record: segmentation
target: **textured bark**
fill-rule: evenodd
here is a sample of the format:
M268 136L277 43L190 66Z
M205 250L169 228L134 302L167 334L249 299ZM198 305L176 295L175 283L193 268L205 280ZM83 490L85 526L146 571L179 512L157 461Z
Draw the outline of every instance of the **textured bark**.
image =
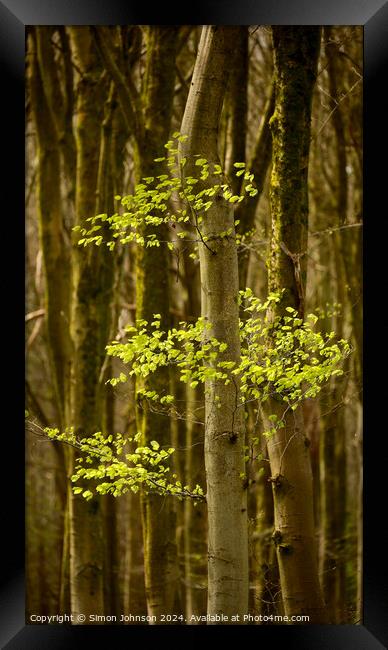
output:
M44 87L37 54L36 41L32 45L32 58L30 80L31 101L37 137L36 143L39 160L37 187L37 199L39 230L42 249L45 280L45 314L48 337L49 351L57 402L57 408L60 415L60 425L64 426L68 421L65 413L68 400L70 377L69 362L70 352L69 324L71 275L70 268L69 244L63 222L60 189L60 153L56 131L46 93L49 93L51 78L46 76Z
M142 138L137 141L138 157L136 168L137 179L146 176L156 176L161 173L160 164L154 162L154 158L164 154L164 145L168 138L171 116L174 87L177 27L144 27L147 49L147 56L143 90ZM179 592L179 570L176 541L176 512L173 500L150 494L142 494L142 506L146 591L148 614L156 616L159 624L161 614L182 613ZM169 260L167 247L162 245L156 248L137 248L136 271L136 317L151 321L155 313L162 314L162 328L169 328ZM147 446L154 438L163 446L172 446L171 426L168 419L139 407L137 417L143 436L143 441ZM147 389L163 393L170 382L169 369L163 368L146 380ZM161 240L169 238L165 227L158 227L156 233ZM142 234L146 236L154 231L153 227L145 227Z
M234 195L239 193L242 183L243 176L236 177L233 165L236 162L245 162L247 123L248 99L248 77L249 69L248 46L248 26L239 26L234 42L234 57L232 63L228 87L227 86L226 102L229 112L228 136L229 144L229 149L225 169Z
M335 134L336 159L336 181L335 185L336 197L336 205L339 221L341 226L348 223L348 191L346 127L341 102L341 90L339 86L339 47L332 37L332 27L325 27L325 51L327 59L330 99L329 104L332 111L332 121ZM344 229L341 233L340 243L348 291L348 295L353 334L356 350L357 365L356 369L359 382L361 382L363 364L362 311L362 245L361 228Z
M91 30L105 68L114 82L123 115L130 133L134 133L136 139L144 137L143 125L141 117L141 105L139 95L131 77L124 74L116 60L116 53L111 29L106 27L92 27Z
M269 616L283 613L276 552L271 536L273 531L274 519L274 512L272 490L270 483L270 471L268 461L263 461L259 466L263 470L257 481L256 509L255 518L255 528L252 534L252 550L251 571L254 587L253 610L255 614L260 614L264 616ZM266 446L264 444L264 455L267 455Z
M72 125L73 105L72 80L69 46L66 33L63 29L60 35L63 49L65 76L64 93L61 87L58 65L54 57L52 42L57 28L50 26L40 26L36 28L37 40L37 51L43 83L50 111L51 119L55 129L57 140L59 144L65 173L73 188L76 163L76 148Z
M186 500L184 506L184 548L186 599L186 617L188 618L192 615L206 615L207 605L207 513L206 504L200 503L194 505L190 500ZM204 392L188 386L186 402L189 415L186 427L186 448L185 457L186 481L193 485L200 484L202 487L205 483L204 458L203 447L204 429L202 425L198 425L194 420L199 417L199 405Z
M239 205L236 211L236 219L241 220L237 230L242 234L246 234L254 228L255 224L255 217L263 190L271 160L272 147L271 136L269 125L269 121L273 114L275 93L273 84L269 96L265 105L253 154L248 166L255 178L255 185L258 190L258 194L254 197L251 197ZM244 290L246 287L250 254L249 249L242 249L239 255L239 281L240 289Z
M244 433L243 410L235 408L239 401L239 385L233 381L228 385L215 381L205 385L205 462L206 466L209 540L208 547L208 615L225 614L231 623L231 615L242 615L248 612L248 557L246 492L242 484ZM224 359L239 363L240 353L238 315L238 274L233 212L219 195L206 215L201 233L209 238L209 247L200 244L200 259L202 294L202 314L213 325L209 334L229 344ZM208 26L203 28L199 50L181 129L189 137L182 147L182 154L189 159L184 171L189 174L193 168L195 154L203 156L210 162L218 162L218 126L237 28ZM232 236L221 239L219 233L232 228ZM221 409L215 408L215 399L220 398Z
M97 401L99 378L109 331L109 305L112 286L112 256L107 249L92 247L85 249L78 247L75 240L73 252L73 264L74 274L71 328L74 351L72 370L71 421L77 434L82 437L101 429L101 418ZM71 27L69 31L73 54L82 72L77 89L77 112L76 131L77 163L75 208L77 224L84 224L86 218L95 216L101 133L104 102L107 89L106 83L101 78L101 70L89 30L83 27ZM69 496L70 504L70 577L71 605L73 614L102 614L104 610L103 573L104 569L103 524L100 497L95 497L89 502L71 492Z
M346 546L345 533L347 522L346 504L347 498L346 430L344 416L344 406L342 402L346 394L346 376L332 378L327 394L321 398L321 410L326 415L322 418L321 445L321 529L322 533L321 548L321 568L323 592L332 623L346 623L345 582L345 550ZM322 304L330 304L333 294L344 311L346 306L344 269L340 245L340 232L335 232L333 239L334 250L333 265L324 280ZM326 318L325 328L328 332L334 330L339 338L343 338L344 334L343 313L332 318ZM330 255L327 247L322 246L322 263L326 262ZM336 277L335 287L331 287L330 278Z
M142 515L140 498L139 494L130 493L129 498L129 562L128 611L136 615L143 615L147 613L147 600L145 586L145 550L143 546L144 530L142 539L140 527L142 527Z
M186 617L193 615L206 615L207 605L207 511L206 504L200 502L195 506L189 499L184 502L184 543L186 602ZM188 416L186 424L185 461L186 482L196 485L204 486L206 481L204 463L204 428L200 422L204 419L203 406L204 397L202 386L193 387L186 385L186 405ZM184 253L185 281L187 292L187 302L185 320L192 323L201 315L199 270L197 266L189 256L189 250Z
M106 28L92 28L95 40L106 69L115 83L121 108L128 128L134 137L135 175L138 183L143 176L156 176L162 172L160 167L153 159L163 154L170 127L175 75L175 62L178 28L170 26L143 27L147 50L142 97L138 92L131 78L124 74L115 58L112 36ZM142 513L144 544L145 578L148 613L156 616L159 624L161 614L171 614L179 611L179 570L176 545L176 515L173 503L155 495L142 494ZM163 327L169 327L169 297L168 252L165 246L149 249L138 246L136 258L136 317L151 321L155 313L161 313ZM171 427L168 419L146 410L142 405L138 405L137 414L138 429L143 432L143 444L149 444L152 439L157 439L161 446L171 446ZM162 392L170 382L168 369L161 369L146 381L148 389ZM166 227L159 227L156 233L160 239L167 239ZM155 231L149 227L144 227L142 234L146 236Z
M321 30L315 27L273 27L273 36L275 55L275 111L271 121L273 148L273 162L270 192L272 223L272 232L269 268L269 291L284 290L283 298L275 309L276 315L282 315L286 306L293 306L303 318L304 306L305 267L308 211L307 194L307 178L312 94L315 80ZM304 434L303 416L300 408L285 417L285 427L271 437L268 442L275 513L274 541L277 551L284 608L287 615L308 614L310 624L328 622L319 582L313 512L312 475L308 444ZM264 405L263 414L265 425L270 412L282 419L285 405L272 398Z
M326 549L337 557L337 578L336 591L326 586L325 594L332 606L338 623L348 622L348 612L357 610L357 559L355 523L347 512L346 482L346 445L344 425L344 408L338 408L329 418L332 423L332 440L327 442L335 447L335 474L337 488L332 510L335 514L336 523L332 538L327 540ZM361 228L345 228L335 232L333 240L334 247L335 273L337 281L337 300L342 306L342 311L349 309L356 354L354 360L356 379L361 384L362 366L362 316L360 306L362 291ZM347 225L349 221L349 180L347 172L348 159L347 148L347 136L348 130L341 102L341 93L340 82L343 63L340 59L339 47L334 38L331 27L325 27L324 31L330 98L330 107L333 112L332 121L335 137L334 207L338 217L338 227ZM338 405L344 397L344 380L337 377L331 395L331 405ZM342 318L338 317L336 330L339 337L343 336ZM329 521L334 515L326 512L326 517ZM333 590L337 595L337 599L333 602ZM362 391L359 398L362 404ZM346 557L355 559L347 561Z
M64 427L68 422L69 413L68 409L70 392L70 366L71 346L69 332L71 275L69 241L64 225L64 215L62 209L60 188L61 168L59 141L50 106L50 90L55 81L48 74L43 85L42 72L43 66L39 64L38 51L39 36L34 30L29 40L30 51L32 56L29 78L29 84L33 117L36 130L36 144L39 161L37 184L37 201L39 232L42 252L45 281L45 315L48 343L48 350L60 427ZM59 537L54 546L53 562L58 553L66 552L66 512L60 526ZM54 452L59 470L65 474L66 453L63 447L55 445ZM61 577L61 585L59 589L47 586L48 590L65 593L66 575L59 568L58 573ZM58 496L63 508L66 490L60 486L60 480L56 485ZM66 609L66 602L60 595L56 611ZM58 563L60 567L62 560L59 554ZM41 422L47 426L48 422Z

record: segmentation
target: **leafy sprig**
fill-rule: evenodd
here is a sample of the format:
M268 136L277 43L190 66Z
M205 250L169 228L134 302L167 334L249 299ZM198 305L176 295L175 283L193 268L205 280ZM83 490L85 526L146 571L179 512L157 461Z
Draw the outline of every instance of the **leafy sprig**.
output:
M92 486L87 488L77 485L73 487L74 494L79 494L89 501L96 493L103 495L110 494L117 497L129 491L136 493L141 486L146 493L150 492L159 494L164 496L169 495L182 499L190 498L197 502L206 500L203 490L198 484L193 490L187 485L182 485L174 473L169 479L170 468L168 464L171 456L175 452L174 448L163 449L156 440L151 441L149 446L136 446L133 452L124 450L133 442L138 443L141 439L141 434L126 438L120 432L113 435L105 436L99 431L89 437L79 438L75 435L73 428L69 428L62 432L55 428L45 428L44 431L49 438L69 445L80 451L82 455L77 459L74 473L70 478L73 483L89 481Z
M164 242L172 251L179 240L195 244L201 241L206 244L206 236L202 236L201 225L216 198L222 197L229 204L236 205L240 203L248 196L253 197L259 192L254 186L254 176L246 167L244 162L238 162L234 164L236 176L245 175L241 194L233 194L220 165L211 163L199 155L194 156L194 167L198 169L197 175L183 175L182 170L188 161L186 157L179 157L178 143L187 138L176 131L166 144L167 154L154 160L162 166L162 173L154 176L145 177L136 186L133 193L125 196L116 195L115 198L125 210L112 215L100 214L86 219L87 227L77 225L73 230L79 233L78 245L86 246L92 244L99 246L103 243L113 251L117 242L124 244L131 242L147 247L158 247ZM165 223L173 229L174 237L163 240L154 232L144 232L144 227L157 228ZM216 234L220 238L232 236L232 228ZM105 240L107 230L112 232L112 238ZM198 233L199 239L192 232Z

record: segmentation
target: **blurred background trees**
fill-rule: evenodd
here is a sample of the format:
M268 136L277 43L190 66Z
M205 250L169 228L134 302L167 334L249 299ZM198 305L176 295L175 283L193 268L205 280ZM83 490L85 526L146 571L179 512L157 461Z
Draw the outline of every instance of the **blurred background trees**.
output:
M27 505L27 613L53 614L70 612L115 614L178 613L207 614L207 504L129 493L119 498L101 496L87 502L74 496L68 486L74 460L73 450L41 439L36 425L74 426L81 436L98 430L132 435L141 429L146 442L153 438L176 448L174 469L184 483L205 485L204 448L204 391L180 384L174 374L160 372L148 387L172 383L188 419L158 416L137 402L135 382L106 387L105 380L120 371L120 361L105 356L105 344L123 337L125 324L160 313L165 327L196 319L201 313L201 289L198 254L183 242L171 253L166 247L142 249L130 243L111 252L104 247L79 248L73 227L100 213L111 214L120 208L116 196L130 193L142 176L156 175L154 162L172 131L180 131L201 39L202 26L147 26L81 27L28 27L26 58L26 238L27 242L26 327L26 407L30 413L26 441ZM321 42L312 101L308 187L309 214L303 263L307 276L305 311L322 310L325 328L350 340L355 352L347 359L344 376L333 377L317 398L303 403L303 418L313 476L314 529L320 580L332 623L361 623L362 579L362 27L326 27L321 30ZM271 27L252 26L230 29L232 51L218 134L218 153L235 192L239 192L239 178L232 178L233 162L244 160L254 173L258 194L237 208L239 288L249 287L263 299L268 291L272 228L270 190L273 151L270 121L275 108L273 43ZM274 542L274 502L262 422L248 407L247 442L261 436L262 461L250 468L248 493L249 569L249 607L252 614L283 614L284 608ZM165 226L161 239L176 239L174 227Z

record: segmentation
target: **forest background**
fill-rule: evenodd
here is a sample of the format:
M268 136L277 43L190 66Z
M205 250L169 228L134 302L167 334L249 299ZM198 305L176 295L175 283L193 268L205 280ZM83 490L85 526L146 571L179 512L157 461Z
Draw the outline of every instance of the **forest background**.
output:
M27 309L27 613L57 614L70 611L97 614L170 615L187 618L213 611L247 611L270 618L278 614L307 613L313 622L361 623L362 571L362 393L361 389L362 349L362 29L355 27L295 28L245 27L225 28L130 26L126 27L36 27L28 29L26 59L27 72L26 121ZM246 437L239 431L242 455L247 459L244 478L232 471L235 483L223 479L218 461L212 470L211 456L226 453L208 427L209 401L200 383L181 383L176 370L159 369L154 380L139 378L109 386L106 381L127 371L119 359L105 354L110 341L125 342L127 326L160 313L163 330L206 314L201 287L219 276L205 258L212 255L201 228L179 238L184 227L170 219L155 231L165 245L144 247L130 240L110 250L105 245L80 247L74 226L89 228L87 218L122 213L120 197L132 194L141 179L159 174L155 158L164 157L170 134L188 133L189 139L178 144L179 154L215 163L217 154L232 195L249 194L228 215L224 232L233 227L228 260L219 254L216 261L233 290L249 287L264 303L270 291L288 289L288 306L302 316L318 314L320 328L350 342L352 353L343 360L343 374L331 375L319 394L301 402L288 426L266 437L265 413L246 405ZM174 470L182 485L205 487L213 470L222 490L214 490L214 507L192 497L129 491L116 498L108 493L88 500L68 489L75 459L70 445L48 441L44 428L74 426L78 440L97 431L133 437L141 430L145 445L157 440L163 450L173 449ZM294 491L279 497L279 476L291 480L269 447L280 442L291 469L312 467L312 491L308 492L309 477L293 476ZM231 587L221 606L217 597L217 580L236 580L245 570L248 599ZM229 531L231 560L212 559L208 547ZM174 406L154 404L151 395L139 397L139 389L166 389L175 396ZM293 500L303 512L291 544L280 524L288 525ZM197 92L214 100L204 124L194 100ZM292 609L297 582L313 584ZM252 196L246 188L250 181L235 163L243 163L254 174ZM155 224L138 224L143 237L154 234ZM247 501L246 522L236 514L244 497ZM296 419L306 453L296 446ZM276 127L275 114L284 116L286 131ZM204 450L204 428L215 444ZM206 129L216 133L215 141L203 136ZM227 301L229 288L217 287ZM103 236L109 238L109 228L103 222ZM306 563L306 547L314 549ZM232 572L221 567L230 562Z

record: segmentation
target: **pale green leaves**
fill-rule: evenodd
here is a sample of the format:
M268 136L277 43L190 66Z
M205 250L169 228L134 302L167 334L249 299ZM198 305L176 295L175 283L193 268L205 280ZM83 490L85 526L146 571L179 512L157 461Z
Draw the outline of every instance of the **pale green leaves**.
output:
M161 367L171 365L178 369L182 381L194 388L203 383L207 392L217 381L227 385L233 381L236 387L237 406L243 408L246 402L263 403L271 397L284 404L284 417L288 410L295 410L304 399L316 397L330 377L343 375L342 363L352 350L345 339L336 340L335 332L324 333L314 328L319 318L314 314L309 314L304 322L293 307L287 307L283 316L276 316L276 308L282 297L282 292L269 294L265 301L260 301L249 288L240 293L240 305L246 316L240 323L241 355L239 365L228 356L228 345L212 336L212 325L204 318L200 318L193 324L180 322L178 327L164 332L161 328L161 314L154 314L152 322L140 319L126 329L128 340L124 342L113 341L107 348L108 355L118 357L128 368L118 376L110 380L111 384L123 383L133 376L145 379ZM141 443L141 434L126 439L120 434L104 436L100 431L88 438L78 439L71 427L62 432L55 428L46 428L48 438L66 443L80 450L83 455L79 460L71 481L93 481L99 494L112 494L117 497L129 490L136 492L141 485L144 490L180 498L205 499L199 485L192 490L176 481L168 479L170 457L174 449L162 449L157 440L152 440L149 445L137 446L134 451L122 452L131 442ZM137 401L144 400L168 415L176 414L175 396L137 387ZM284 426L284 418L270 414L264 436L271 436ZM89 501L95 492L75 486L73 491ZM222 400L218 397L214 404L217 409L223 409Z
M145 177L136 186L133 193L125 196L115 195L115 199L124 209L122 213L117 212L111 216L101 214L85 220L85 226L77 225L73 230L78 234L75 238L79 246L86 246L92 244L98 246L105 245L112 251L117 243L126 244L133 243L145 247L158 247L164 243L172 252L180 238L193 245L204 241L204 237L195 238L194 234L217 198L222 196L224 200L232 205L240 204L247 196L254 197L259 191L253 186L254 176L247 170L244 162L238 162L234 164L236 176L244 175L243 192L239 195L234 195L226 182L220 184L218 177L226 178L224 172L219 163L212 163L198 154L193 156L193 174L182 174L182 169L186 166L188 158L179 156L179 144L188 137L176 131L165 145L168 155L155 158L154 161L161 164L161 174ZM161 225L174 229L167 234L159 235ZM235 236L232 231L228 233L220 232L219 237ZM145 233L145 227L152 227L155 232L149 232L150 228ZM181 228L187 223L191 228Z
M155 492L162 495L173 495L180 499L189 498L196 500L205 500L202 488L197 485L192 490L188 485L182 488L182 484L176 480L176 474L169 480L168 475L170 471L169 461L171 456L174 452L174 448L162 449L157 440L151 440L150 445L137 446L133 451L133 442L139 442L141 437L140 433L135 436L126 438L120 433L104 436L100 431L91 436L80 439L75 436L73 431L69 429L62 433L57 429L45 429L46 433L50 438L70 445L79 450L82 455L78 458L74 473L71 477L72 483L91 481L94 487L86 489L77 484L73 488L73 494L82 496L86 500L92 499L96 493L101 495L110 494L116 497L129 491L138 492L140 485L145 492ZM129 450L124 454L124 448Z
M249 288L240 293L240 304L248 316L240 322L241 358L239 365L227 358L228 346L210 335L211 324L201 317L195 324L180 323L181 329L174 328L164 333L160 328L160 321L156 314L150 325L142 320L129 329L130 337L126 343L113 342L107 349L108 354L117 357L130 366L128 372L110 381L117 384L121 376L138 376L145 378L160 367L172 365L178 368L181 380L194 388L200 383L207 384L219 381L226 385L236 378L239 383L241 404L248 401L265 402L273 393L293 411L302 400L316 396L330 377L342 374L341 364L350 351L349 343L343 339L335 341L335 332L324 333L313 330L318 318L315 314L309 314L306 321L301 320L293 307L286 307L284 317L273 317L273 309L281 300L282 292L269 294L265 301L260 301ZM171 405L175 399L170 395L160 395L155 391L139 390L137 397L164 405Z

